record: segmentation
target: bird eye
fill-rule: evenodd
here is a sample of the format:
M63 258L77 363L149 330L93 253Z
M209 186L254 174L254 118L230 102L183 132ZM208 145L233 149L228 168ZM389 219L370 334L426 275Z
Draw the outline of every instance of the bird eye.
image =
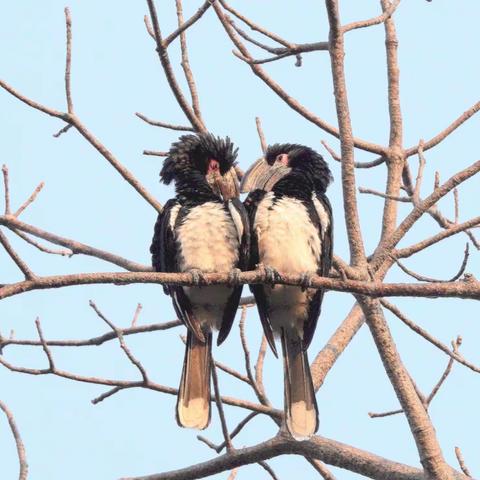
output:
M219 162L215 159L209 159L207 171L207 175L208 174L215 172L218 172L220 168Z
M280 164L286 166L290 165L289 164L289 158L288 154L283 153L276 156L275 161L276 164Z

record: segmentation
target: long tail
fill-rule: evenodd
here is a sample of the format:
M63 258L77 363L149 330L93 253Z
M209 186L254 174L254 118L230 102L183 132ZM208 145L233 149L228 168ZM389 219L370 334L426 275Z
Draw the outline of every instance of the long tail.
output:
M201 430L206 428L210 421L210 378L211 372L210 357L212 338L211 333L205 335L205 343L198 340L194 334L188 331L185 355L180 385L177 399L176 414L177 423L182 427L199 429Z
M291 435L297 440L304 440L309 438L317 431L318 425L318 411L313 384L306 351L302 349L302 341L297 332L292 329L282 329L282 348L284 363L284 399L286 426Z

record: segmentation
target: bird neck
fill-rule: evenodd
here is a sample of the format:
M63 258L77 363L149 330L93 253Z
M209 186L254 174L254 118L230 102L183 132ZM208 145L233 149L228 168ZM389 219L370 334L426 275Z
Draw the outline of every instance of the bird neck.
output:
M214 192L208 184L204 176L198 172L188 172L188 174L176 179L176 193L178 198L184 203L200 204L209 201L222 201L220 197Z
M302 170L295 169L276 183L272 190L276 196L286 196L296 198L300 200L306 200L310 199L314 190L314 183L312 177Z

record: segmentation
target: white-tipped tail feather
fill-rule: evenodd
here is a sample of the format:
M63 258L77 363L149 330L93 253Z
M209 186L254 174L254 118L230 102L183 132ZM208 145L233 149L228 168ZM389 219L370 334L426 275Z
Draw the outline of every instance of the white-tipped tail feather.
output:
M305 440L311 437L318 429L318 413L313 384L306 351L302 349L302 341L294 329L282 329L282 348L284 363L284 376L285 420L287 428L291 435L297 440Z
M210 421L210 375L211 371L210 360L211 344L212 338L211 334L207 334L205 344L199 340L188 330L186 350L180 385L177 400L176 418L179 425L186 428L205 429L208 425Z

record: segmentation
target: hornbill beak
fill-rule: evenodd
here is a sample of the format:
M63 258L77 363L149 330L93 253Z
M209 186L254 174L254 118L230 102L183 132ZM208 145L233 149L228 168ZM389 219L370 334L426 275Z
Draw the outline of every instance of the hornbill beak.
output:
M222 176L219 171L215 171L207 175L207 180L212 189L225 201L227 201L233 198L238 198L240 191L238 179L237 174L234 167L233 167Z
M291 168L286 165L284 161L277 161L271 166L266 162L264 158L261 158L254 162L244 175L240 187L242 193L246 193L258 189L259 189L269 192L277 182L291 172Z

